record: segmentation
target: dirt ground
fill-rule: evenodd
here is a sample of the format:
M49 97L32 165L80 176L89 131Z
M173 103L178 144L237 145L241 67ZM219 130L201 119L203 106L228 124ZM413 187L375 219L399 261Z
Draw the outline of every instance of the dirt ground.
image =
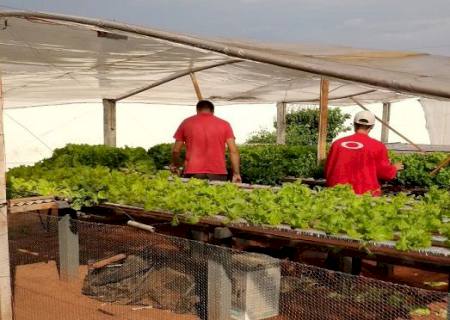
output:
M193 320L199 317L192 315L179 315L166 311L157 309L147 308L143 306L127 306L104 303L91 299L81 294L82 283L87 271L87 266L80 267L80 279L69 283L59 280L56 264L53 260L46 263L39 263L19 266L17 267L15 284L14 301L15 320L111 320L115 319L128 320Z

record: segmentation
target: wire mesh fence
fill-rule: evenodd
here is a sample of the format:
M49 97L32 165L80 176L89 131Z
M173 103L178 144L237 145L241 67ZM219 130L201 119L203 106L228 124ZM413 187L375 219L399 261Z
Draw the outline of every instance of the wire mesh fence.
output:
M368 320L393 319L447 319L448 293L425 290L342 273L284 260L279 260L262 254L248 253L185 239L143 231L125 226L92 223L34 214L16 214L9 217L9 229L15 320L68 319L200 319L217 320L240 319L311 319L318 320L357 319Z

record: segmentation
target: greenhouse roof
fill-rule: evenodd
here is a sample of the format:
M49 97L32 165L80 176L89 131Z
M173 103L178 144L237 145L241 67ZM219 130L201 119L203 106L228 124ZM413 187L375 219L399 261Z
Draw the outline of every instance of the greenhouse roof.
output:
M450 99L450 57L408 52L397 52L366 50L340 47L291 44L269 44L229 40L205 39L114 22L45 13L15 12L2 11L0 15L0 68L3 84L6 108L86 102L98 102L102 99L123 100L129 102L172 104L194 104L197 99L189 76L189 72L195 72L204 98L210 99L218 104L292 102L315 103L319 100L321 76L330 80L329 98L333 104L345 104L354 103L348 98L355 96L362 102L391 102L414 96L422 96L437 99Z

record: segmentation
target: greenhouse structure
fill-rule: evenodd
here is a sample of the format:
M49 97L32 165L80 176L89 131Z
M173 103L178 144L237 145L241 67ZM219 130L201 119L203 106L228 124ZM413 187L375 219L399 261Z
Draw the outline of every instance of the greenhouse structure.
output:
M448 277L450 273L450 197L449 193L450 97L450 57L411 52L378 51L332 46L262 43L229 39L208 39L114 22L48 13L0 11L0 196L2 200L0 227L0 319L210 319L448 319ZM424 108L431 143L446 151L434 156L426 192L413 198L402 193L378 199L350 196L347 189L317 191L298 183L274 186L190 181L156 173L154 179L124 170L90 169L68 178L71 168L59 168L58 175L66 178L64 186L48 179L50 173L27 171L15 179L23 189L34 191L32 196L7 198L7 187L2 110L54 105L76 105L103 102L104 145L116 147L116 106L119 102L194 106L199 99L208 99L218 105L275 103L277 108L277 144L285 144L287 104L319 105L319 135L314 157L320 165L326 158L328 105L358 105L363 111L372 103L383 103L382 141L387 142L388 131L394 132L410 144L409 150L423 155L433 148L417 144L389 124L390 103L417 97ZM392 280L393 270L400 273L411 267L427 277L419 287ZM371 212L376 229L346 209L357 204ZM322 254L337 255L335 270L308 263ZM346 212L353 221L337 221L332 211ZM362 259L373 273L360 275ZM89 191L89 202L76 202ZM251 212L244 217L238 210Z

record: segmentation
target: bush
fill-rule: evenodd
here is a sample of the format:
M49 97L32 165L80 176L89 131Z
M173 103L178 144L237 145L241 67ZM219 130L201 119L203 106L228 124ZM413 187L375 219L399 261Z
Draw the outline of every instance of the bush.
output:
M172 148L173 144L167 143L162 143L164 144L159 144L152 147L147 152L150 158L152 158L154 162L157 169L159 170L163 170L165 166L168 166L171 162L172 155L171 157ZM181 160L184 161L185 155L185 148L183 148L181 154Z
M435 167L442 161L448 157L448 154L440 152L432 152L434 153L418 154L395 154L391 153L391 158L393 162L402 162L404 165L404 170L399 172L397 179L400 184L407 186L414 186L429 187L434 185L449 189L450 187L450 167L442 168L436 175L432 176L430 174Z
M269 131L265 129L261 129L261 130L252 133L252 135L246 140L246 144L275 144L276 142L276 132L274 131Z
M258 184L280 184L285 176L306 177L316 177L320 176L321 170L317 165L316 154L316 148L308 146L263 145L258 146L244 145L240 146L241 160L241 170L243 182Z
M285 176L309 177L320 175L320 170L316 165L316 148L308 146L263 145L258 146L246 145L240 145L239 149L241 156L241 171L243 182L257 184L280 184ZM171 162L171 152L172 144L159 144L149 149L148 154L152 157L157 169L161 170ZM228 170L231 171L231 165L227 155ZM181 157L184 159L184 152Z
M315 107L309 107L291 111L286 116L286 145L316 145L318 138L319 114L319 109ZM351 128L345 126L345 121L350 118L350 114L345 114L338 108L329 109L328 120L327 142L330 143L339 133L349 131ZM276 135L275 131L263 130L259 130L251 135L247 140L246 143L252 144L263 143L276 143ZM275 122L273 127L277 128L277 123Z
M355 195L349 186L339 186L322 190L316 192L299 183L289 183L277 190L271 189L244 190L231 183L220 185L210 185L205 181L190 179L186 184L179 179L168 179L169 172L161 172L150 178L145 175L112 170L106 167L79 167L50 169L28 180L14 177L10 183L13 195L36 194L68 198L73 209L77 210L107 202L138 206L150 211L161 211L173 213L173 224L178 224L182 219L190 223L197 223L202 219L219 214L225 218L221 221L227 223L240 218L253 225L288 225L294 228L311 229L319 230L332 235L345 234L354 239L361 240L362 247L368 241L386 241L398 240L395 247L400 250L406 250L431 247L433 235L450 236L449 224L445 221L450 203L450 195L447 190L440 190L433 188L423 197L415 199L401 193L390 197L373 197L368 194L361 196Z
M170 164L172 144L161 144L150 148L147 152L142 148L117 148L101 145L78 145L70 144L62 148L56 149L51 157L43 160L32 166L21 166L9 170L7 176L19 178L26 180L38 176L47 174L49 170L74 168L83 167L88 167L92 168L101 167L112 170L117 170L147 174L154 174L156 170L161 170ZM293 146L269 144L267 145L239 145L241 156L241 174L244 182L255 184L265 184L272 185L281 183L286 176L305 177L312 177L317 178L323 176L322 169L316 165L316 148L312 146ZM406 186L418 186L425 187L438 186L446 189L450 189L450 167L443 168L435 177L429 174L449 154L436 152L425 154L390 154L392 162L400 161L404 163L405 169L398 174L397 183ZM231 166L227 158L229 172L231 170ZM184 151L181 156L184 160Z
M323 168L316 165L316 148L313 146L294 146L270 144L264 145L240 145L239 148L241 155L241 173L243 182L257 184L280 184L285 176L302 177L312 177L316 178L323 177ZM449 154L441 153L417 154L394 154L392 152L390 156L393 162L400 161L405 164L405 170L401 171L398 176L397 182L406 186L418 186L429 187L434 185L445 188L450 188L450 168L448 167L441 170L437 175L433 177L428 174ZM148 153L153 158L157 168L162 169L170 164L172 144L161 144L150 149ZM232 170L228 159L228 171Z
M102 145L73 144L69 144L62 148L55 149L51 157L43 160L37 163L32 167L23 166L11 169L11 171L22 176L30 176L32 171L46 169L65 168L82 166L91 167L103 166L112 169L125 169L145 173L154 173L156 169L152 158L148 156L146 150L140 147L136 148L132 148L128 147L120 148Z

